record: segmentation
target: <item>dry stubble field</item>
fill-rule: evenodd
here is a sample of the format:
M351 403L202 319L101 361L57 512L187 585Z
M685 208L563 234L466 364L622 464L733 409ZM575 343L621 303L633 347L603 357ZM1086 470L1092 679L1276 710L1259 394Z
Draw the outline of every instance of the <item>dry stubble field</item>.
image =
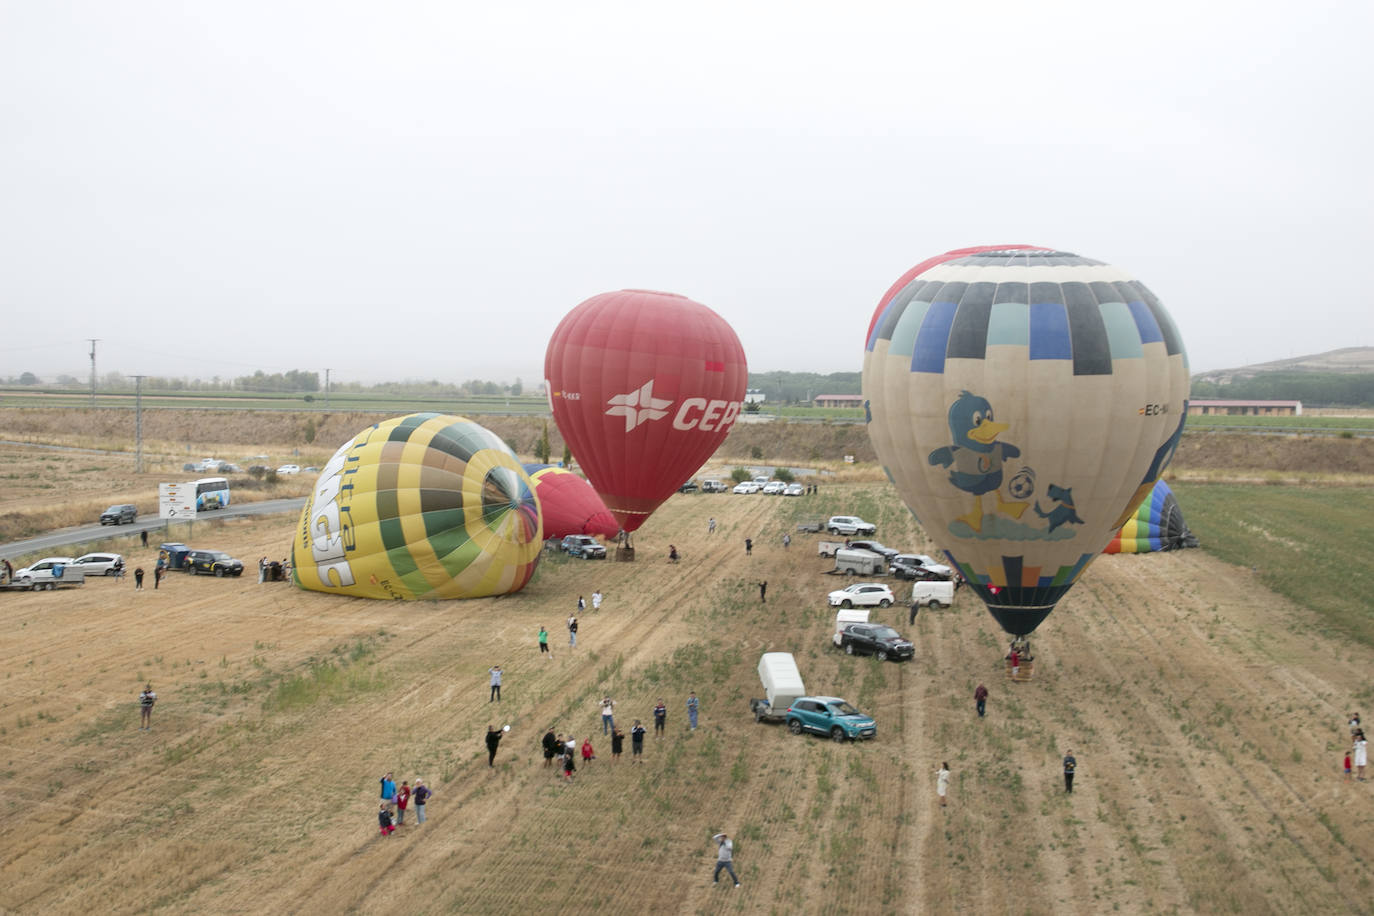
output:
M278 584L172 576L159 591L101 579L76 592L0 594L0 802L0 909L19 913L454 912L1011 912L1366 912L1370 909L1371 783L1344 783L1338 771L1352 694L1367 683L1363 653L1311 631L1309 613L1256 586L1250 573L1198 552L1102 558L1038 633L1036 681L1011 685L1000 676L1004 637L973 599L906 625L904 608L880 614L916 638L918 659L902 666L828 651L831 617L822 595L834 586L807 535L779 545L797 515L853 511L877 521L886 544L930 548L885 483L832 485L805 499L723 495L674 496L638 535L636 564L548 560L525 591L502 599L407 605L326 598ZM810 690L843 694L879 720L879 738L865 745L837 745L751 720L758 653L772 648L796 653ZM659 696L669 705L667 738L649 740L643 765L610 761L595 702L606 691L618 699L619 720L645 719ZM386 770L436 788L429 823L384 840L375 833L377 777ZM286 552L294 517L197 524L194 541L253 560ZM544 766L536 744L547 727L595 739L599 757L565 787ZM713 831L734 833L741 890L710 886ZM568 650L563 623L578 597L600 587L606 606L584 616L577 650ZM150 679L160 695L151 733L137 731L136 693ZM488 723L513 725L489 771L482 739ZM933 773L942 759L953 769L949 809L936 807ZM1058 759L1071 747L1080 762L1075 794L1063 794ZM504 702L488 704L487 667L507 668ZM692 689L702 698L702 728L688 734L683 703ZM987 720L977 720L970 695L980 680L992 690ZM551 629L554 659L540 659L534 637L541 623ZM685 557L675 566L663 560L670 539ZM151 569L129 538L122 550ZM759 605L757 582L767 579L769 603Z

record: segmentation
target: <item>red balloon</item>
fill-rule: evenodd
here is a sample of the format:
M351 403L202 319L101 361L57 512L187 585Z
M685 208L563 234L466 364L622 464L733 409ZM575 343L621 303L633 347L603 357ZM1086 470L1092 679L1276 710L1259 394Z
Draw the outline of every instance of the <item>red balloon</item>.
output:
M544 538L561 537L571 534L601 535L608 538L616 537L620 525L589 483L581 477L563 468L547 465L524 465L533 483L543 519Z
M743 349L733 329L711 309L687 298L670 293L626 290L595 295L572 310L555 330L546 354L545 377L555 422L583 471L625 531L633 531L713 454L726 437L742 406L748 372Z
M871 318L865 341L866 345L872 338L877 321L894 296L914 279L936 265L958 258L989 251L1016 250L1049 250L1040 247L1020 244L998 245L976 246L952 250L932 257L920 263L901 276L882 297Z

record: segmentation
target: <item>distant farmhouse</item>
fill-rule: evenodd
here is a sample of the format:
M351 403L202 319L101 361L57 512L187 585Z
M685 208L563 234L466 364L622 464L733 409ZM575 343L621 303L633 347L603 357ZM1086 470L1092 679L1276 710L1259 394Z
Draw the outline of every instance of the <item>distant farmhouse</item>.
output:
M749 404L762 403L766 400L766 396L762 390L756 389L748 389L744 398L744 403Z
M1240 400L1199 399L1188 401L1188 415L1261 416L1302 416L1302 401L1290 400Z
M863 407L863 395L824 394L816 396L813 400L814 405L820 407Z

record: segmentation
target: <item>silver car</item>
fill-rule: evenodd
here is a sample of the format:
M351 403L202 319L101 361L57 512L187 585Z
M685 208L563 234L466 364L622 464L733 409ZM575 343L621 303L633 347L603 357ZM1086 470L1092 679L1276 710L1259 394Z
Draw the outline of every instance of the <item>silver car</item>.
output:
M100 575L109 576L116 576L124 566L124 557L116 553L88 553L77 558L73 561L73 565L81 566L88 576Z

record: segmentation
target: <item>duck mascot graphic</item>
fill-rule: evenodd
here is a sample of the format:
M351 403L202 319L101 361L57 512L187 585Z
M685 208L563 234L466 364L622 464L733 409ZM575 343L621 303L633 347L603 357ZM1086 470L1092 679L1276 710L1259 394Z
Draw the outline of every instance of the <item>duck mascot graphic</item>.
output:
M950 468L949 480L957 488L974 496L973 509L956 519L965 522L974 532L981 531L983 516L982 495L993 491L996 496L996 510L1016 519L1020 518L1029 503L1004 501L1000 491L1004 476L1003 467L1005 460L1020 456L1020 449L1011 444L997 441L997 436L1008 428L1008 424L995 422L991 404L985 399L964 390L949 408L948 423L954 444L933 450L928 457L930 464Z

